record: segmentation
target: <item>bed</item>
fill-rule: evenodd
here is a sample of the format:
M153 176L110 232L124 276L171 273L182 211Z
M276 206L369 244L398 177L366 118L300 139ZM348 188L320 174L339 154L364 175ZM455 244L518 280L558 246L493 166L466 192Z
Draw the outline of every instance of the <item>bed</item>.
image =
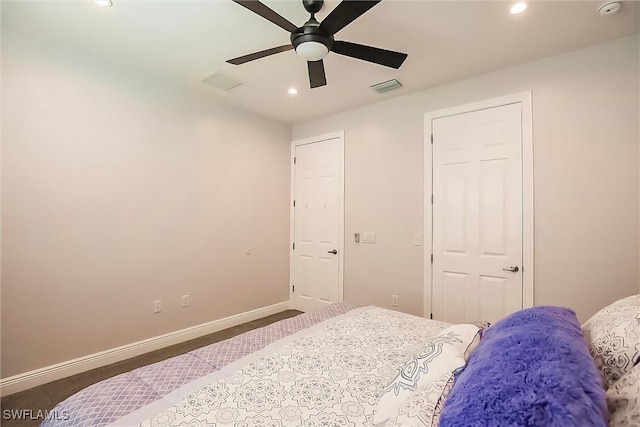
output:
M348 303L335 304L316 312L309 312L94 384L55 406L42 426L270 426L459 426L526 425L627 426L640 425L638 390L640 383L640 296L636 295L607 306L581 327L572 311L561 307L536 307L515 313L490 326L483 322L453 325L376 307L364 307Z

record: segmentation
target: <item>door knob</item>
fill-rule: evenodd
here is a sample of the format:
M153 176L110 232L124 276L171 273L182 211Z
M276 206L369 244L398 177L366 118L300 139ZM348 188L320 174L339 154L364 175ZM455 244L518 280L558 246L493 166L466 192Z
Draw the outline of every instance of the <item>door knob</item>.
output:
M326 251L328 252L326 253L337 254L337 250L335 249L334 249L330 251Z
M511 266L513 267L504 268L501 270L512 272L517 272L519 271L519 267L517 266Z

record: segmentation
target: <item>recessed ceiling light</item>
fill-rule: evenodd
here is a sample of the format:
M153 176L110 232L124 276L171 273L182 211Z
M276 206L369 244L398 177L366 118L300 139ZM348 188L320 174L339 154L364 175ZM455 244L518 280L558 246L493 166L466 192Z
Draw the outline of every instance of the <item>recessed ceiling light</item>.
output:
M511 13L513 14L517 14L521 13L525 10L527 9L528 5L527 3L521 2L522 3L517 3L512 6L510 10Z
M288 91L289 94L292 95L296 95L298 92L299 91L295 88L290 88Z
M94 1L97 5L105 7L109 7L113 5L112 1L110 0L94 0Z

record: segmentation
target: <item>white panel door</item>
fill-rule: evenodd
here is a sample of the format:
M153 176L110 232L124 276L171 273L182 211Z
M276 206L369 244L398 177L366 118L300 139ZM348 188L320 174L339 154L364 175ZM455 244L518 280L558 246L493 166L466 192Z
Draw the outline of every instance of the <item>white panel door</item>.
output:
M455 323L479 320L495 321L510 313L522 308L523 283L522 266L523 255L522 158L521 105L518 103L435 119L432 123L433 141L433 232L432 305L434 319Z
M294 308L304 311L319 309L329 304L342 301L341 269L342 249L341 227L342 223L342 178L343 146L342 137L329 139L295 146L293 228L292 263L292 286L291 301Z

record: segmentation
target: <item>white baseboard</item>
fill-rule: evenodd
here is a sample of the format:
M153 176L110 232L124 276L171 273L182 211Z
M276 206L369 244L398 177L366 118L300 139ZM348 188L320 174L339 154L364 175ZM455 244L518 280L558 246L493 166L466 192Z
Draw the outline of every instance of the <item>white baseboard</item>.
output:
M169 346L197 338L289 309L289 301L275 304L202 324L103 351L78 358L9 377L0 379L0 396L5 396L83 372L120 361Z

